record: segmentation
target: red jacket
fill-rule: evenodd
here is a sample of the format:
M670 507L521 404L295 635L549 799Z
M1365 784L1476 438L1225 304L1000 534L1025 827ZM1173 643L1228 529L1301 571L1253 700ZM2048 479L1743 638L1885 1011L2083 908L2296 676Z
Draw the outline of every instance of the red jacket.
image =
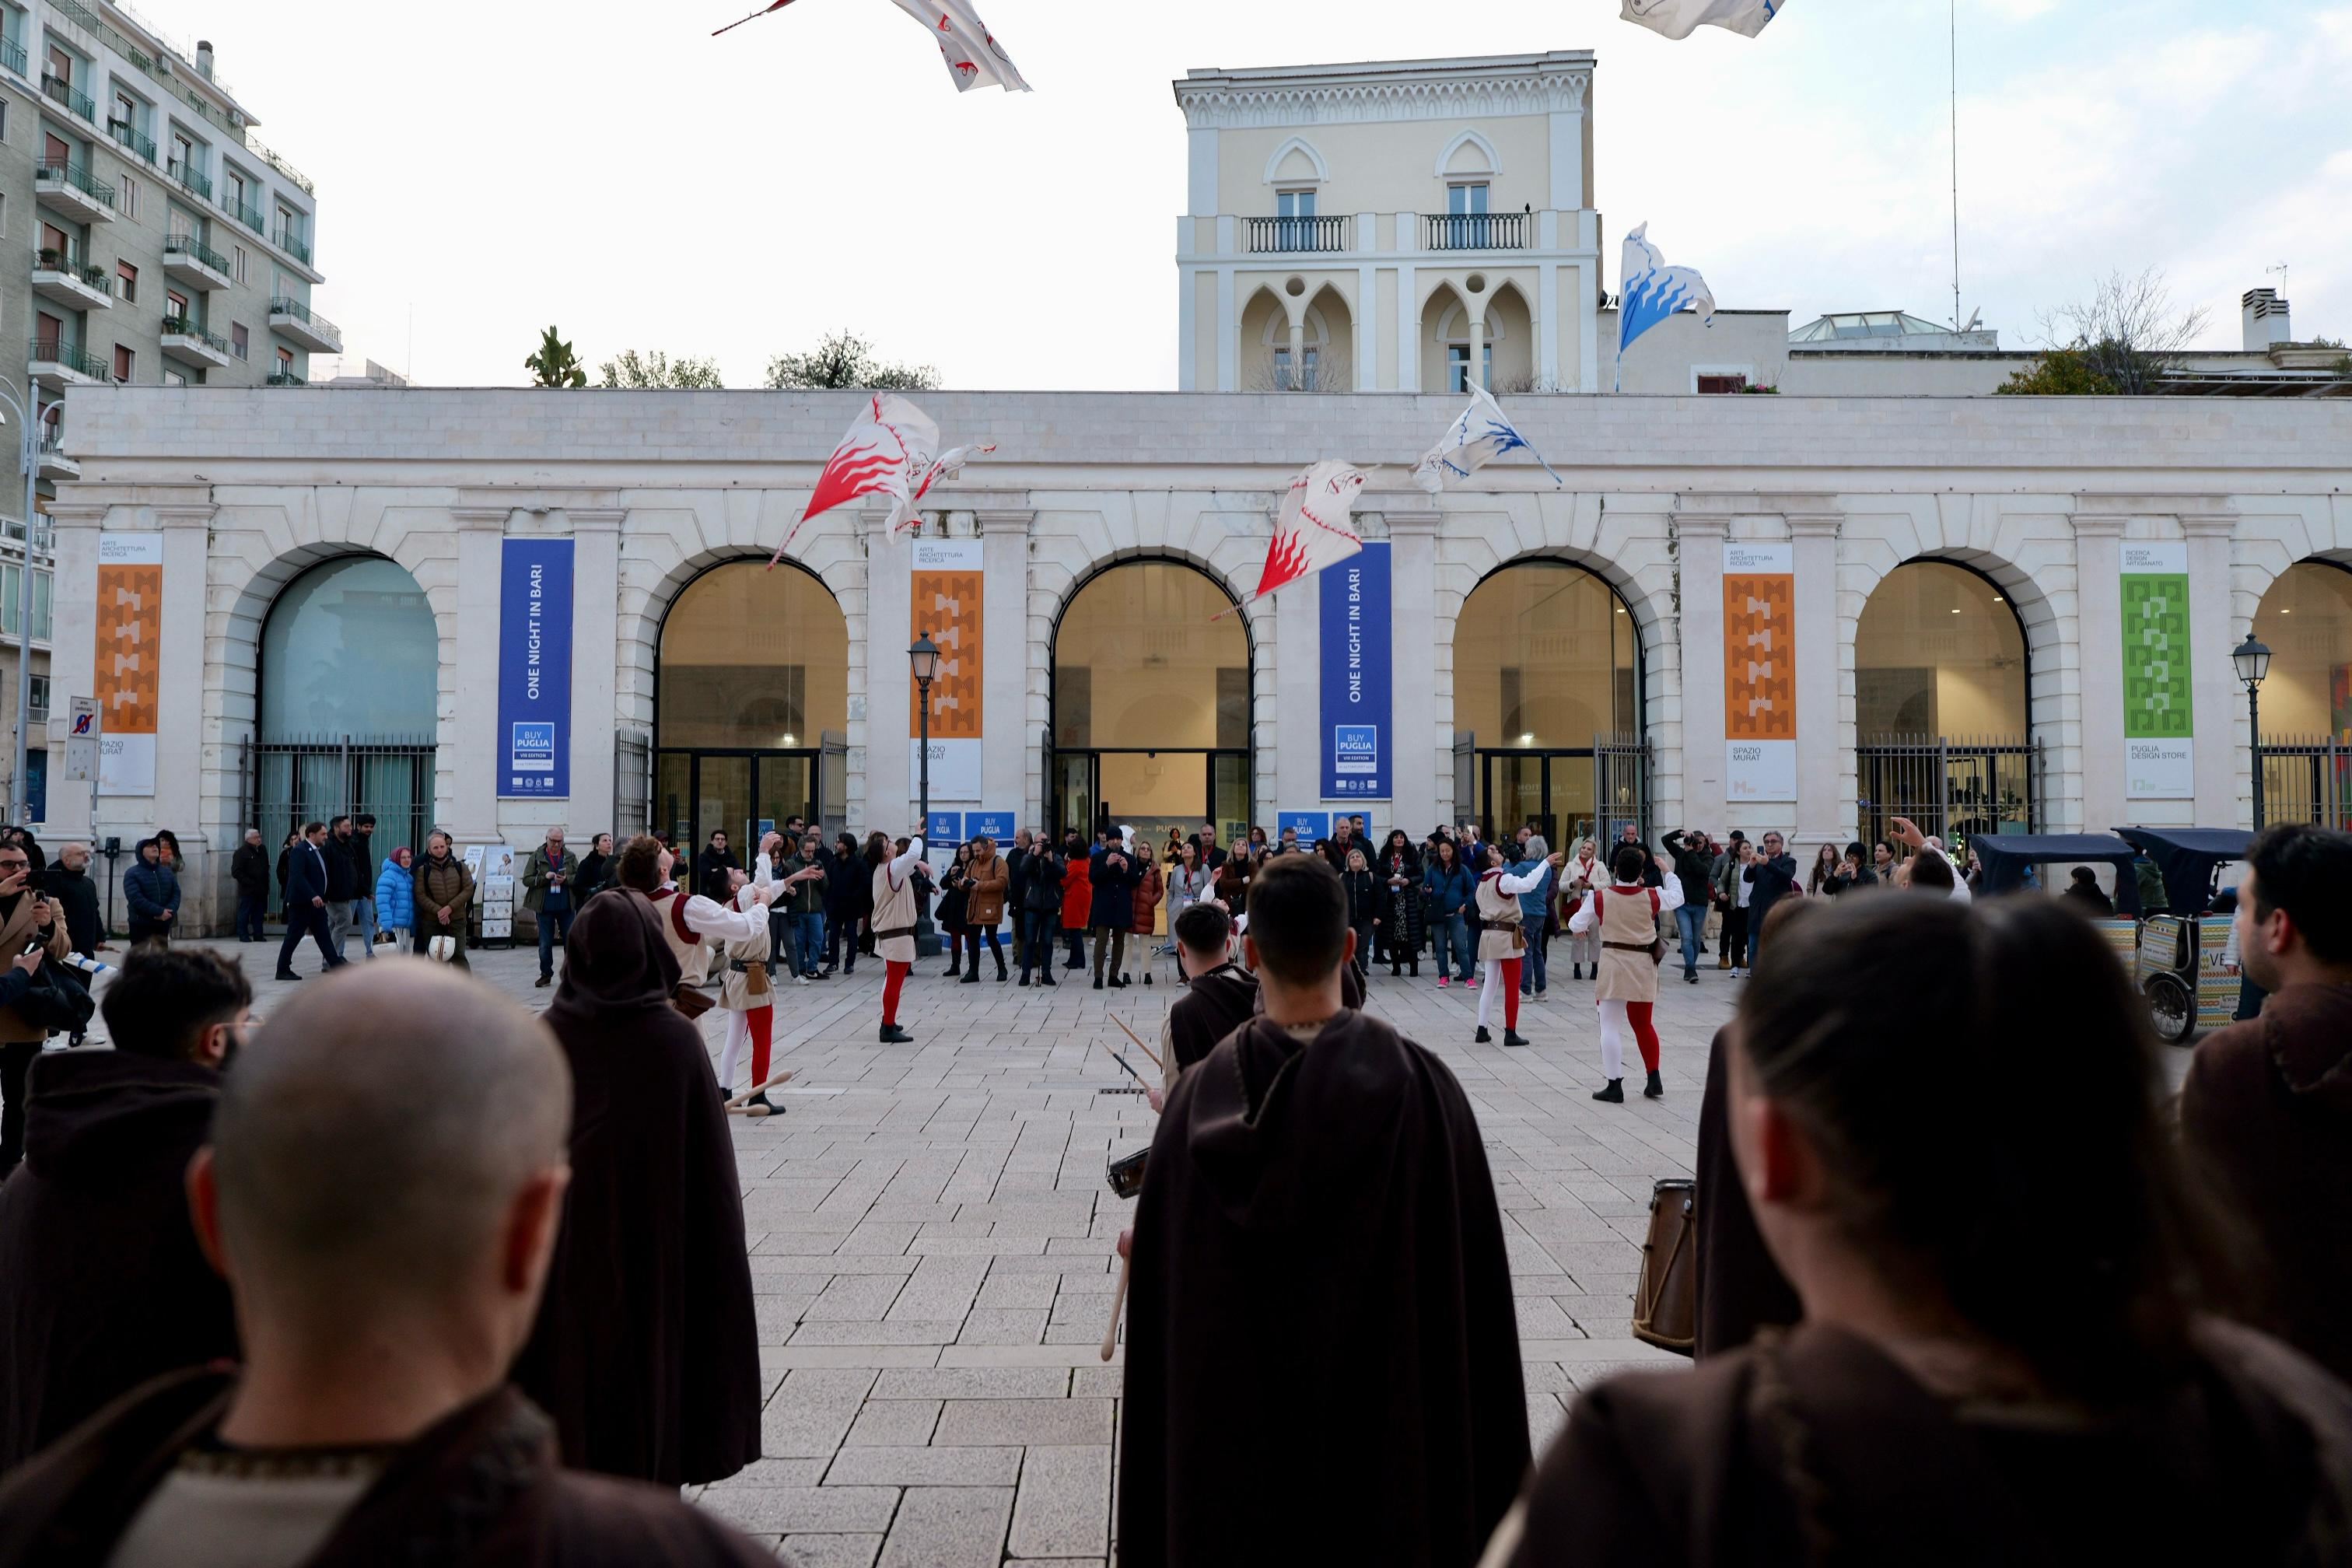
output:
M1141 876L1132 892L1133 921L1130 930L1132 933L1149 935L1154 931L1156 911L1163 891L1162 874L1156 861L1147 854L1139 854L1138 859L1142 868Z
M1062 916L1064 929L1083 931L1088 927L1092 891L1087 860L1084 854L1071 857L1065 875Z

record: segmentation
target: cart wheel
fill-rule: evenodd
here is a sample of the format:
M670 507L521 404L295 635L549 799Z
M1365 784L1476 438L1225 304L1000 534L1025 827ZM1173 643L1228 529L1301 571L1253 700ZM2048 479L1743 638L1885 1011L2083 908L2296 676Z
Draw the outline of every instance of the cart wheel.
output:
M2166 1044L2184 1044L2195 1031L2197 1017L2195 1002L2186 984L2176 973L2161 973L2149 976L2143 986L2156 1031Z

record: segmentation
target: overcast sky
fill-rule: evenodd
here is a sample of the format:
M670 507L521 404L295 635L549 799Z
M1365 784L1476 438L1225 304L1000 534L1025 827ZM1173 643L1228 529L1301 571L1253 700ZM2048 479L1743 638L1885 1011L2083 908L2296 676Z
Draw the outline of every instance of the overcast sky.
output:
M427 0L400 7L258 0L138 0L163 30L216 43L220 73L260 118L259 135L319 184L317 308L341 324L346 348L441 384L519 384L540 327L558 323L589 365L625 346L716 355L730 385L756 385L769 355L848 326L961 387L1172 388L1175 378L1174 218L1184 205L1184 129L1168 84L1189 68L1585 47L1596 51L1597 195L1612 247L1642 220L1671 261L1701 267L1726 308L1788 308L1798 323L1825 310L1899 307L1941 321L1952 312L1946 0L1793 0L1758 41L1709 30L1675 44L1617 19L1618 0L976 0L1036 91L956 93L926 32L886 0L805 0L715 40L707 35L751 0ZM2182 303L2208 306L2207 346L2235 346L2238 295L2284 261L2297 336L2352 334L2352 10L2348 0L1958 0L1962 303L2014 346L2037 341L2041 312L2083 296L2107 268L2161 268Z

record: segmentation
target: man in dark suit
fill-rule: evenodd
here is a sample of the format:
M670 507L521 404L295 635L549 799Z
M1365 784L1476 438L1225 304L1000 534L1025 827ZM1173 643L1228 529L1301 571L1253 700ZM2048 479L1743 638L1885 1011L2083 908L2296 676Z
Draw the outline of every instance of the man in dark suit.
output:
M296 949L305 933L313 936L327 970L348 963L332 946L327 907L330 876L325 824L314 821L305 825L301 839L289 849L287 893L289 920L274 978L283 981L299 980L290 965Z

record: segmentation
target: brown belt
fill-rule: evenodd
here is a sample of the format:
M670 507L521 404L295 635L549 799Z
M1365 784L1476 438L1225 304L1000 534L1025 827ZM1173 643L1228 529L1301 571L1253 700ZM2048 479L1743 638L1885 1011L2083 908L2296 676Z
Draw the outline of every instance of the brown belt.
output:
M1647 953L1652 951L1654 943L1633 943L1604 941L1601 944L1602 948Z
M903 937L910 937L916 934L918 929L914 924L902 927L873 930L869 934L877 941L887 940Z

